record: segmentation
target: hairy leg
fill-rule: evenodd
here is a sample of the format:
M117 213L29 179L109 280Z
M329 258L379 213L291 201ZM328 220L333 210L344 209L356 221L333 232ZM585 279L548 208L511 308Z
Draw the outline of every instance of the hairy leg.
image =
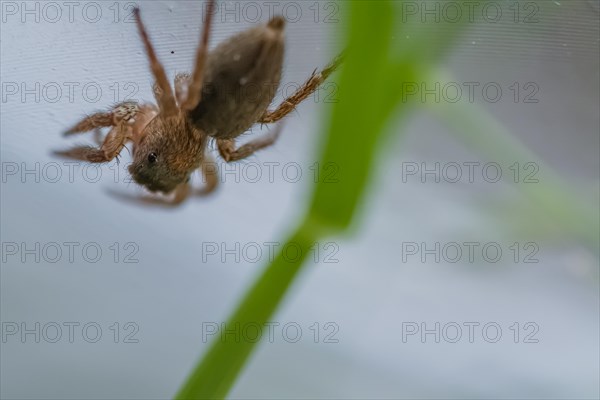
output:
M151 70L156 80L156 85L159 90L155 90L156 99L160 109L166 116L178 114L178 111L172 89L169 83L164 69L161 63L159 62L149 38L140 16L139 8L134 8L134 14L140 35L144 44L150 63Z
M295 107L308 97L311 94L337 69L343 60L343 55L340 54L318 74L315 70L303 85L291 96L286 99L273 111L266 111L257 122L262 123L272 123L280 120L296 108Z
M68 135L79 132L83 132L91 130L95 130L95 142L101 142L100 148L95 148L87 146L76 147L69 150L54 152L58 155L85 161L96 162L105 162L114 159L119 153L128 140L134 140L140 138L144 128L148 122L158 114L158 111L154 105L148 104L141 105L135 102L124 102L114 106L109 112L100 112L85 118L64 134ZM103 140L100 139L100 128L109 126L113 127Z
M114 106L110 111L104 112L97 112L85 118L64 133L66 135L88 131L99 128L119 125L122 121L129 122L133 119L135 122L135 116L140 110L140 106L135 102L123 102Z
M130 138L128 126L121 124L112 128L105 138L100 148L96 148L88 146L75 147L68 150L55 152L57 155L70 158L94 163L107 162L117 157L120 152Z
M251 155L258 150L265 148L275 143L281 132L283 126L280 122L275 128L274 131L264 136L254 139L247 143L236 149L234 139L216 139L218 150L222 158L227 162L235 161L243 159Z
M204 78L204 73L208 52L208 44L213 15L215 4L215 0L209 0L207 11L207 16L203 28L199 45L197 51L195 65L191 78L187 92L187 96L185 100L181 105L181 109L188 111L193 110L199 103L201 99L201 91Z

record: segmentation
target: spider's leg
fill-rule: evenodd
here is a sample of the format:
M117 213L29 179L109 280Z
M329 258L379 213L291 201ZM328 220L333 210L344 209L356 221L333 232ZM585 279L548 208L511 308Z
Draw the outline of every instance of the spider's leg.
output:
M96 142L98 142L101 136L99 131L100 127L112 126L112 128L101 143L98 148L87 146L81 146L63 151L55 151L55 155L91 162L105 162L110 161L118 155L126 143L130 140L138 140L142 137L145 126L158 114L158 110L153 104L139 104L135 102L125 102L117 105L109 112L103 113L98 113L86 118L65 133L67 134L94 129L96 129Z
M76 133L86 132L92 130L105 127L113 126L113 121L112 112L99 112L88 116L83 119L71 128L63 133L66 135L70 135Z
M65 157L95 163L106 162L110 161L116 157L131 137L129 133L130 129L127 125L121 123L120 125L114 126L107 135L100 148L96 148L88 146L82 146L63 151L56 151L55 154Z
M136 123L136 118L139 114L144 112L150 105L140 105L136 102L132 101L126 101L116 105L109 111L95 113L83 119L63 134L70 135L76 133L84 132L100 128L119 125L121 123L133 124Z
M215 4L215 0L209 0L206 19L204 23L199 46L197 50L194 70L193 71L187 92L187 98L181 105L181 109L189 111L194 109L199 103L201 99L201 91L203 83L205 68L208 52L208 44L213 15Z
M140 109L137 103L132 101L127 101L115 105L110 111L102 112L98 112L86 117L64 133L66 135L84 132L100 128L118 125L121 121L126 120L133 119Z
M172 89L169 83L164 69L157 57L141 19L139 8L134 8L134 14L139 32L143 42L150 62L150 66L155 79L157 87L161 90L155 90L156 99L160 109L165 116L174 115L178 113L177 107Z
M280 122L275 128L273 132L250 141L247 143L236 149L234 139L216 139L218 149L221 156L226 162L241 160L251 155L255 152L271 145L276 141L279 136L283 126Z
M319 87L328 77L332 73L337 69L343 60L343 55L340 54L318 74L315 70L303 85L291 96L286 99L273 111L266 111L257 122L262 123L260 124L277 122L295 109L295 107L303 101Z

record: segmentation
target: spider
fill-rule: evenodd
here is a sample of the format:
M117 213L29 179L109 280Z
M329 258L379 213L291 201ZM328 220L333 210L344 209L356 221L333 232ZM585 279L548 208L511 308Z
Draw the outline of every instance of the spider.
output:
M284 31L285 21L282 16L275 16L266 23L234 35L209 52L208 44L215 1L209 0L206 20L203 27L192 74L180 73L175 76L173 92L164 69L157 57L141 18L139 8L134 9L135 21L149 60L151 71L155 80L153 92L157 105L130 101L119 103L106 112L98 112L85 118L67 131L66 135L109 127L109 131L98 148L83 146L57 152L58 155L94 163L108 162L116 158L127 143L131 140L133 161L128 170L134 181L150 191L171 195L171 199L151 200L172 205L181 204L191 193L190 176L198 168L205 178L206 187L198 193L208 194L216 188L218 180L214 169L208 166L214 161L207 152L209 138L214 140L220 156L228 163L243 159L275 142L281 130L281 122L270 133L237 147L235 139L257 123L270 124L278 122L319 87L341 63L342 55L338 56L320 72L314 71L300 88L273 110L268 109L280 84L284 50Z

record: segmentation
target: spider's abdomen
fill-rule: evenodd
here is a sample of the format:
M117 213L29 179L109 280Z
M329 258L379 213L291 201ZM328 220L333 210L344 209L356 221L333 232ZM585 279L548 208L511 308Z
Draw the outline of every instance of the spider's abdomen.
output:
M241 32L222 43L209 54L200 104L188 115L194 124L212 137L223 139L235 138L250 128L261 116L273 100L280 82L284 51L284 17L276 16L264 25Z

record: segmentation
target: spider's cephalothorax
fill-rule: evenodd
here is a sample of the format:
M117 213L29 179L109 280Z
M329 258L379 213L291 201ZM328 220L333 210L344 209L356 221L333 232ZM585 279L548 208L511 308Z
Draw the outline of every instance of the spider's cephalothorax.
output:
M69 130L67 134L87 131L105 127L111 127L100 148L78 147L57 153L61 155L91 162L106 162L116 158L127 142L133 141L133 163L128 168L134 180L153 192L176 193L171 204L180 204L190 193L190 175L199 168L207 182L205 193L212 191L217 185L216 170L206 151L208 139L214 139L221 157L227 162L240 160L274 143L280 131L281 124L269 135L252 140L236 149L235 139L255 124L269 124L279 121L312 93L338 66L342 59L338 57L319 73L315 71L301 87L272 111L267 110L280 83L284 51L284 32L285 20L280 16L275 16L266 23L239 33L208 52L208 41L215 0L209 0L206 19L197 51L194 71L190 74L175 75L174 91L170 85L163 67L157 57L141 19L139 9L135 9L134 15L149 60L152 73L156 82L153 90L157 105L136 103L130 101L118 104L109 111L96 113L84 119Z
M153 192L158 191L165 193L171 193L179 185L188 181L192 172L200 168L202 162L207 139L206 135L192 124L190 120L183 115L174 117L164 118L159 114L148 123L145 128L139 142L134 144L132 164L128 167L133 179Z

